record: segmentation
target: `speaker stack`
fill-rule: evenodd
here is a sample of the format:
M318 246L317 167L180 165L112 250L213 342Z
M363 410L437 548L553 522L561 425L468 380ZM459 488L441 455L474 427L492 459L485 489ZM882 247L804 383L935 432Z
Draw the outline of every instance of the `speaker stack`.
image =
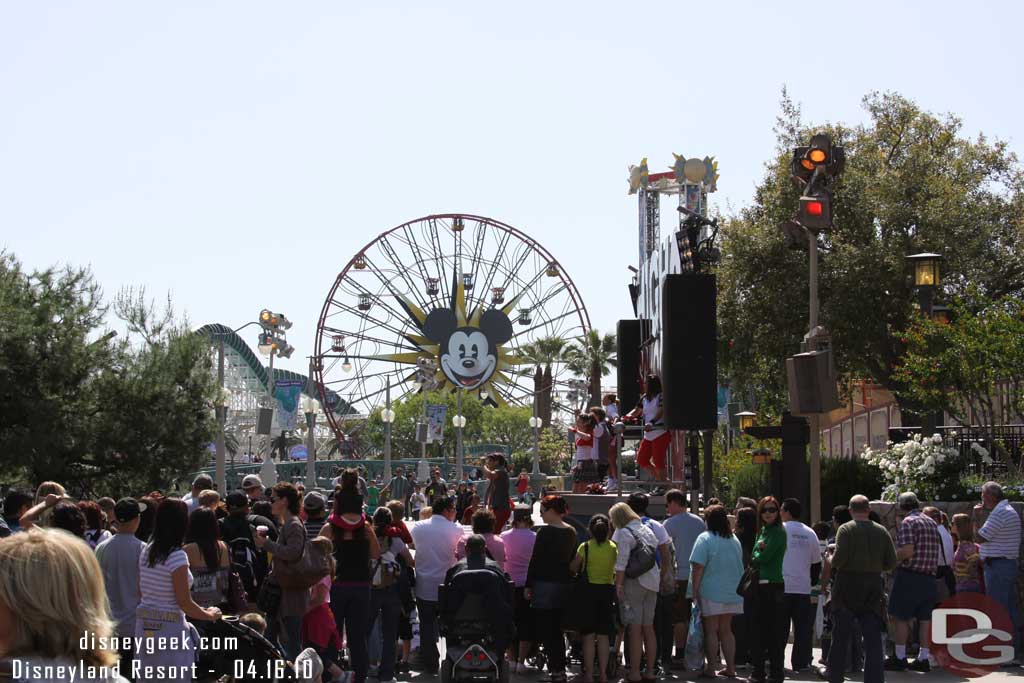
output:
M713 274L667 274L662 289L661 361L664 417L666 426L672 429L697 430L717 429L717 350L716 279Z

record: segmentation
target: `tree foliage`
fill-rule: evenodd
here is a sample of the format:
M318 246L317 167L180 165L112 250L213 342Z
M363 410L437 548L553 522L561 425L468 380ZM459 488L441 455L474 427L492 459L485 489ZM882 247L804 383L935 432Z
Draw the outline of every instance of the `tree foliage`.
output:
M922 316L917 318L906 333L906 352L895 374L913 400L929 409L946 411L962 424L976 424L984 429L999 455L1008 456L995 439L995 426L1013 421L1011 416L1024 414L1024 298L1009 297L985 307L981 302L970 303L962 302L954 308L955 314L950 324L934 322Z
M117 300L113 311L127 326L127 335L119 337L104 323L108 312L99 288L88 269L54 268L28 273L11 254L0 254L0 373L0 469L6 481L34 485L44 480L58 480L74 490L121 495L168 487L173 480L203 464L217 427L210 408L215 387L208 350L203 342L176 323L170 306L159 315L141 292L126 291Z
M570 345L566 351L567 363L569 369L578 375L586 377L589 383L590 393L589 406L601 406L601 378L610 373L611 368L617 366L616 353L616 338L614 334L601 335L596 329L590 329Z
M873 380L908 398L908 384L894 373L905 350L904 331L911 323L913 291L905 256L930 250L945 255L942 297L953 298L974 287L989 302L1024 292L1024 223L1024 173L1004 142L963 136L959 118L928 113L900 95L872 93L863 99L868 122L853 126L834 124L815 126L803 124L798 107L784 94L776 131L778 147L750 206L724 224L720 276L719 313L722 337L722 370L737 388L751 391L764 411L778 413L786 402L784 359L796 352L807 327L808 276L807 253L788 251L778 225L796 214L799 193L789 179L791 148L806 142L813 132L826 132L846 149L847 166L835 185L834 230L819 237L821 321L832 334L836 367L841 374Z

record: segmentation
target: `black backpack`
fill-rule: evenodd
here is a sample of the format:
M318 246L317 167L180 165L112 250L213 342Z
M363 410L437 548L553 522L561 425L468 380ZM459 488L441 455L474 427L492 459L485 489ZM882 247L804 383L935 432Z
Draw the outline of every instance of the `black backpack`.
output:
M232 570L238 573L248 594L252 596L256 596L268 572L266 555L257 549L253 540L253 533L254 523L250 515L243 525L234 520L225 525L224 534L229 550L231 560Z

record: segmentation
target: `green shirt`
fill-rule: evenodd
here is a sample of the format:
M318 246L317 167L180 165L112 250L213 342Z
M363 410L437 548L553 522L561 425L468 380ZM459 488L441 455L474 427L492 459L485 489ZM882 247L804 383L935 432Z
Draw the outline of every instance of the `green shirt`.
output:
M609 539L600 545L594 540L590 540L578 546L577 554L585 559L585 568L587 572L588 582L592 584L613 585L615 573L614 567L617 556L617 545ZM585 547L589 548L586 552Z
M787 535L784 527L780 524L763 526L757 538L751 558L751 564L759 570L760 581L783 584L782 565L787 543ZM761 542L765 544L761 549Z
M378 503L379 495L379 490L374 484L368 487L367 494L367 505L370 507L377 507Z

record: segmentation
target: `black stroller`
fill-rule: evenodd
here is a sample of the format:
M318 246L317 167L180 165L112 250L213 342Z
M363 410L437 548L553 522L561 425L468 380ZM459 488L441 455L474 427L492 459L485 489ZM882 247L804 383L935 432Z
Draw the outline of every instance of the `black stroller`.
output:
M202 637L223 639L228 638L237 638L237 649L199 650L196 669L199 681L214 681L228 675L234 683L246 683L252 681L291 680L295 678L292 668L273 644L254 630L240 623L236 616L226 616L217 621L192 622Z
M446 656L440 667L441 683L457 683L467 681L477 681L489 683L509 683L509 669L505 660L505 652L514 634L513 604L514 584L493 563L487 565L477 560L466 560L451 570L439 593L440 631L446 642Z

